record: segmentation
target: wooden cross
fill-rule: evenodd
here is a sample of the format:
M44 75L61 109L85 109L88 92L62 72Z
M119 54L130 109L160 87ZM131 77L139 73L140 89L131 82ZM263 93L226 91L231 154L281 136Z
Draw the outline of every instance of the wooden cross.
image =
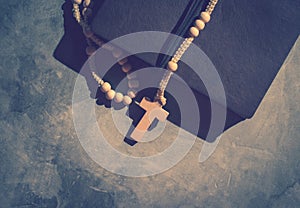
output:
M156 118L160 121L165 121L167 117L170 114L165 110L164 110L159 102L152 102L147 98L144 97L140 103L139 106L143 108L146 112L143 116L134 130L131 134L130 137L136 141L140 141L145 133L147 131L151 124L154 120Z

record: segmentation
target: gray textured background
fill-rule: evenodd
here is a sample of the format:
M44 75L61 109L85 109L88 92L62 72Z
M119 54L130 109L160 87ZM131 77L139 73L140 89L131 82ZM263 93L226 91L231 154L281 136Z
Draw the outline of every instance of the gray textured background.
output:
M0 28L1 37L0 82L0 140L1 144L0 157L0 207L163 207L299 207L300 201L300 95L299 74L300 40L294 47L281 69L255 115L252 119L239 124L226 132L214 154L205 163L198 163L198 157L203 141L199 139L188 155L175 167L160 175L144 178L128 178L111 174L91 161L80 145L75 133L72 121L71 102L74 83L77 75L52 58L52 53L63 34L62 1L13 1L1 1ZM99 112L107 121L101 126L110 127L109 110L99 106ZM134 151L120 140L114 146L124 151ZM169 134L178 128L169 124ZM156 146L151 146L150 151L155 151ZM136 148L144 149L141 145Z

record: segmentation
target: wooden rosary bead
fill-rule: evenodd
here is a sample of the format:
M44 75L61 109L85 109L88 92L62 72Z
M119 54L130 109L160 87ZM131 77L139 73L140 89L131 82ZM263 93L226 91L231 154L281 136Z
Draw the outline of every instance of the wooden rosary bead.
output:
M137 78L137 74L135 73L131 73L127 74L127 79L129 79L129 80Z
M122 51L120 49L116 49L112 51L112 53L115 58L119 58L122 54Z
M128 60L129 59L125 58L123 59L118 62L120 66L121 64L121 66L128 62Z
M201 19L197 19L195 22L196 27L200 30L203 30L205 27L205 22Z
M118 103L122 102L124 97L123 94L118 92L118 93L115 94L114 100L117 104Z
M115 91L111 89L112 90L107 91L106 94L106 99L111 100L113 100L116 94L116 92Z
M101 91L105 93L109 91L110 89L111 91L111 86L108 82L104 82L101 86Z
M178 64L172 61L169 61L168 64L168 68L167 66L168 70L169 70L173 72L175 72L178 68Z
M107 43L102 46L102 47L107 50L109 51L113 51L114 49L114 48L111 44Z
M87 38L91 38L94 34L90 28L89 27L85 27L84 29L83 27L83 32L84 34Z
M127 93L128 96L133 99L134 98L136 97L136 92L132 90L129 90Z
M89 0L84 0L83 5L84 7L88 7L90 5L91 1Z
M86 54L90 56L96 51L96 48L92 46L88 46L86 49Z
M129 63L125 63L122 67L122 71L125 73L128 73L132 68L130 64Z
M129 96L125 95L123 99L123 104L126 105L130 105L132 102L132 100Z
M191 27L189 31L189 34L193 37L197 37L199 35L199 31L198 28L194 27Z
M100 47L105 43L100 39L93 33L90 38L94 43Z
M74 3L80 5L82 2L82 0L72 0L73 2Z
M135 80L129 80L128 83L128 87L131 88L138 88L139 86L139 81Z
M98 39L96 39L95 42L100 48L104 43L102 40Z
M202 20L206 23L208 23L210 20L210 14L207 12L201 12L201 14L200 15Z
M85 7L82 11L82 13L83 15L88 17L89 16L92 14L92 10L89 8Z

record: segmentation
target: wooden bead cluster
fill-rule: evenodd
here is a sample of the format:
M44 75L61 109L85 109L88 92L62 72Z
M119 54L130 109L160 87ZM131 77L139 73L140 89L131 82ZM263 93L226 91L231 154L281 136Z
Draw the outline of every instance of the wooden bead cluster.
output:
M209 22L210 20L210 14L208 12L204 11L205 12L201 12L200 17L200 18L195 21L195 26L192 26L189 31L190 36L196 38L194 37L198 37L201 30L203 30L205 28L205 24Z
M172 58L168 63L167 68L168 69L160 83L159 88L156 94L155 99L155 100L160 102L162 106L166 104L166 98L164 97L164 93L167 85L171 77L172 73L174 73L178 68L178 62L189 47L195 38L199 36L200 32L200 31L204 30L205 26L210 20L211 16L210 16L216 5L218 1L219 0L210 0L209 4L207 5L206 10L200 13L199 18L195 20L194 25L195 26L190 27L189 32L189 37L186 38L177 50Z
M111 45L107 44L104 45L104 41L95 35L92 30L88 23L88 17L92 14L92 10L91 6L92 4L91 0L73 0L73 15L76 20L81 26L83 30L83 34L84 34L87 40L88 45L86 49L86 54L89 56L93 55L97 49L97 48L102 46L106 49L112 52L113 56L118 59L122 54L122 50L116 48ZM118 63L121 67L122 71L127 74L129 91L128 89L127 95L123 95L123 94L119 92L115 92L112 88L110 83L105 81L94 72L92 72L92 76L98 84L101 90L105 95L106 99L111 100L117 103L123 102L123 104L128 105L132 104L132 100L136 95L136 90L134 90L140 86L138 80L135 80L137 77L135 73L130 73L132 66L128 62L128 58L123 59L118 61ZM83 5L82 15L81 13L79 7L82 3Z
M201 12L199 18L195 20L194 24L189 30L189 37L186 38L177 50L172 58L168 63L166 72L160 83L159 88L155 97L155 101L158 101L163 107L166 103L166 98L164 97L164 93L167 85L173 73L177 71L178 67L178 62L182 56L189 47L195 38L199 36L200 31L204 30L206 24L210 21L211 15L218 1L219 0L211 0L207 6L205 11ZM74 17L78 23L82 26L84 35L87 39L88 46L86 50L87 55L91 55L98 49L94 46L101 47L105 43L94 34L90 27L88 23L88 18L92 13L91 4L92 4L91 0L84 0L82 14L85 19L82 19L79 7L82 3L82 0L73 0L73 13ZM104 82L95 72L92 72L92 77L96 80L100 87L102 92L106 94L106 98L109 100L113 100L118 103L122 102L126 105L128 105L132 102L132 98L136 96L136 90L129 90L126 96L121 93L116 92L112 89L110 84L108 82ZM121 67L123 72L127 74L129 88L138 88L139 84L137 80L133 80L136 78L136 74L130 74L131 66L128 62L127 57L118 62ZM113 52L112 53L115 58L119 58L123 52L119 49L114 49L114 47L107 44L106 43L103 47L108 50Z

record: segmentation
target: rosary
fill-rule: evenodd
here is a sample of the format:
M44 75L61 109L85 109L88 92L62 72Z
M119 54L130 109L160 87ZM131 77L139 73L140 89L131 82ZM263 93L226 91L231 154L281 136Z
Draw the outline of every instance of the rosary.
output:
M165 121L169 114L162 106L166 105L167 99L163 96L168 83L172 75L178 68L178 62L196 37L198 37L200 32L205 28L205 24L210 21L210 17L218 1L219 0L210 0L205 10L199 14L199 18L195 20L194 25L189 28L188 37L184 40L168 63L166 71L160 82L159 87L153 101L148 98L144 97L138 105L146 111L130 136L136 141L141 141L144 134L148 129L152 123L154 119L158 119L160 121ZM124 105L130 105L135 97L137 93L134 89L138 87L139 83L134 79L134 75L130 73L132 67L128 62L128 58L125 58L117 63L121 66L123 72L127 74L129 90L125 96L121 92L117 92L112 89L111 84L100 77L93 71L91 71L93 77L98 84L101 90L105 95L106 99L119 103L123 102ZM100 48L105 42L95 35L90 26L88 20L92 13L92 4L91 0L72 0L73 4L73 16L80 25L86 38L88 46L86 49L87 56L92 56L99 46ZM113 56L116 58L120 57L121 51L110 46L108 50L112 51ZM81 12L79 7L82 3L83 8Z

